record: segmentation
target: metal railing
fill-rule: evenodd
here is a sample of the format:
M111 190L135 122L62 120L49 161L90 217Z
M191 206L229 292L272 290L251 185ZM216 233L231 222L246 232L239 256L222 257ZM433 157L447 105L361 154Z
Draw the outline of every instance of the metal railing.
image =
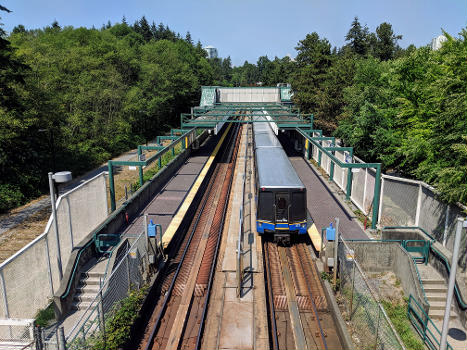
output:
M432 350L438 350L440 347L441 332L436 326L431 319L427 314L423 308L411 294L409 298L407 315L409 319L412 323L414 327L422 338L425 344ZM447 349L452 350L451 344L447 343Z
M142 287L149 274L149 265L147 241L145 232L142 232L134 241L120 260L112 270L109 276L101 285L99 290L94 298L78 320L71 328L67 330L64 339L67 349L85 349L92 346L92 342L105 335L106 324L118 307L118 303L127 296L131 290L138 289ZM44 340L44 348L49 349L55 349L57 346L57 337L51 336L48 340ZM57 327L56 331L58 335L59 329Z
M356 260L345 240L340 237L338 246L339 276L340 289L345 307L347 319L351 326L354 338L358 338L359 344L359 348L378 349L384 350L395 349L405 349L404 345L383 307L379 302L379 298L370 285L365 274L359 264Z
M237 246L237 262L236 266L237 284L237 297L241 297L241 292L243 281L243 274L244 270L243 263L243 218L244 204L244 200L246 181L246 177L248 157L248 146L249 130L247 127L246 136L246 140L247 140L245 152L244 170L243 177L243 182L241 196L241 200L239 218L239 230Z

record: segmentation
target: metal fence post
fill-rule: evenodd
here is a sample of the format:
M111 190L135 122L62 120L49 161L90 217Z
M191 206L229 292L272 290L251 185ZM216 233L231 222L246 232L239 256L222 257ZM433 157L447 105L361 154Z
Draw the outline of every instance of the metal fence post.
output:
M43 350L44 348L44 343L43 338L42 329L40 326L36 326L35 328L34 326L34 334L35 344L36 350Z
M381 164L376 164L375 185L374 192L373 205L372 222L372 226L371 224L372 229L376 229L376 227L378 219L379 207L381 192Z
M346 200L350 200L352 187L352 178L353 174L352 172L352 168L347 168L348 171L347 176L347 181L346 196Z
M381 176L381 186L379 202L378 220L378 224L381 224L381 221L383 209L383 203L384 191L384 187L385 179L384 181L384 176L385 175ZM377 180L375 176L375 185Z
M128 285L128 291L131 291L131 284L130 267L130 260L129 253L131 252L128 252L126 256L127 273Z
M379 307L378 308L378 315L376 331L375 344L375 350L377 349L379 333L380 319L381 315L381 311Z
M335 241L334 259L333 274L333 283L335 287L337 283L337 264L338 256L339 228L339 218L335 218L336 223L336 227L335 229L336 231L335 236L336 234Z
M354 292L355 276L355 261L356 260L352 259L352 269L353 267L352 276L352 285L351 294L350 305L349 320L353 319L352 318L353 299Z
M445 221L443 237L443 241L442 242L443 246L446 246L447 239L447 235L449 226L450 206L448 203L446 210Z
M48 232L45 237L46 250L47 262L48 276L51 293L51 297L53 297L54 293L53 281L52 274L50 258L50 255L48 241Z
M415 226L419 226L421 210L422 194L422 186L420 182L419 184L419 188L417 202L416 211L415 222Z

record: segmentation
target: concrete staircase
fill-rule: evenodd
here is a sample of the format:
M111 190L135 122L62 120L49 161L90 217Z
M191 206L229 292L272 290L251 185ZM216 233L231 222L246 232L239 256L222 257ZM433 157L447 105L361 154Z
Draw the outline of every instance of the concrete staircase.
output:
M91 271L81 272L80 280L78 285L73 299L72 310L86 310L91 304L100 290L100 284L104 277L104 272Z
M429 314L429 318L436 320L442 320L444 317L444 313L446 302L447 285L445 281L438 273L433 267L429 266L417 265L420 271L421 275L421 279L426 296L430 305ZM453 309L453 307L451 304L451 309L450 320L458 319L458 316Z

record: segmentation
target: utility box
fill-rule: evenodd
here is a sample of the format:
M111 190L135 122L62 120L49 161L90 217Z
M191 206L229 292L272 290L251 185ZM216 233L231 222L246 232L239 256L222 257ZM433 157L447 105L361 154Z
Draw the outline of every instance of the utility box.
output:
M335 233L336 231L334 227L333 229L332 223L329 225L331 226L326 228L326 240L329 241L334 241L335 239Z
M150 222L148 225L148 237L154 237L155 239L156 235L156 226L151 219Z

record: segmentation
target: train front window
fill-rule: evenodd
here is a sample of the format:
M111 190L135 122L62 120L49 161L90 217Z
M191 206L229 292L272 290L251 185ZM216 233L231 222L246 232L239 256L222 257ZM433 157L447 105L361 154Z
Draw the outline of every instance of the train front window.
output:
M276 194L275 202L276 208L275 212L276 218L276 222L288 222L289 216L288 218L289 210L288 211L289 203L289 193L285 192L279 192L277 193Z
M294 221L298 221L305 220L306 218L306 199L305 192L293 192L292 195L292 220Z
M261 191L259 194L258 205L258 219L273 221L273 193L271 192L265 192Z

